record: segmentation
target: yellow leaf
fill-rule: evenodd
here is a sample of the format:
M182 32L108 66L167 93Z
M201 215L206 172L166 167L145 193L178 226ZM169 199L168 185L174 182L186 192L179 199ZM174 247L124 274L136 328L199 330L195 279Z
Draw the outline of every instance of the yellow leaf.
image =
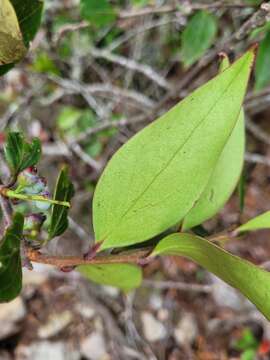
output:
M19 61L25 54L27 50L24 44L23 38L15 11L12 5L9 0L0 0L0 65L12 63Z

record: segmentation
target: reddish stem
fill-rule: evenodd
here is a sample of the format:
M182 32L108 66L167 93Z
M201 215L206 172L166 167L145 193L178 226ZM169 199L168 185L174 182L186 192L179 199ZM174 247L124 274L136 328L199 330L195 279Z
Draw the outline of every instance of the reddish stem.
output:
M32 249L27 249L27 256L30 261L40 263L53 265L65 271L67 269L81 265L96 265L117 263L121 263L140 264L142 260L149 254L150 250L149 249L138 250L119 255L102 256L98 256L91 259L87 259L83 257L73 256L61 256L63 257L46 255L36 250Z

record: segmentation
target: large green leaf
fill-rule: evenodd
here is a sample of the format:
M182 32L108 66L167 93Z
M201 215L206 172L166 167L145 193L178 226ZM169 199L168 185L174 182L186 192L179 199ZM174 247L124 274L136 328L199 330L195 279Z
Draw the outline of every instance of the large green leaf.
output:
M100 284L113 286L121 289L126 292L131 290L140 286L142 279L142 272L141 268L135 265L127 264L118 264L114 264L94 265L83 265L76 268L88 279L92 281Z
M236 231L237 232L253 231L263 229L269 229L270 227L270 211L268 211L250 220L246 223L237 228Z
M11 69L15 63L21 60L25 55L30 42L34 37L40 24L43 6L43 2L38 0L27 0L23 1L19 0L1 0L0 15L0 76Z
M10 168L13 174L17 174L27 168L33 166L37 164L40 158L41 154L41 145L39 139L35 138L32 141L32 143L27 143L21 133L17 132L10 132L7 138L7 142L4 148L5 157Z
M13 299L20 293L22 285L22 274L20 254L20 248L23 230L24 217L20 213L16 213L13 218L12 225L6 230L5 234L0 243L0 302L4 302L9 301Z
M195 226L214 216L224 205L230 197L238 182L243 167L244 159L245 135L244 114L242 109L239 115L236 125L222 152L214 170L209 180L207 185L199 199L194 206L186 216L184 220L182 228L186 230ZM229 65L228 59L226 56L221 63L221 71L224 71Z
M8 64L19 61L26 53L26 48L23 40L23 36L21 32L15 10L9 0L1 0L0 13L0 65Z
M14 64L12 63L13 64L0 65L0 76L4 75L6 73L13 68Z
M255 86L256 90L259 90L270 84L270 70L269 72L270 66L270 31L268 31L265 36L262 42L260 43L257 56L256 58L255 71Z
M16 12L20 28L23 35L24 43L28 48L30 41L32 41L36 34L40 25L42 15L43 7L44 2L40 0L10 0Z
M254 56L253 51L249 51L231 66L206 84L198 89L164 115L137 134L123 146L112 158L102 175L96 188L93 204L93 219L96 238L97 243L103 241L101 249L123 246L141 242L154 236L174 225L184 217L199 198L207 183L222 151L236 123L240 110L245 92L250 71Z
M49 228L49 238L51 239L62 234L66 230L68 226L68 209L66 206L58 205L54 204L52 210L51 222ZM65 167L63 167L59 175L56 186L54 196L54 200L70 202L70 201L74 194L74 188L72 183L68 175L68 169Z
M191 18L182 34L181 39L181 59L185 67L187 67L191 65L199 59L209 47L213 44L217 31L217 20L214 15L203 10L195 13Z
M235 288L241 291L251 302L255 304L258 309L270 320L270 273L260 268L249 262L231 254L222 249L210 242L197 236L189 234L178 233L170 235L162 240L160 242L153 251L152 256L161 255L178 255L188 257L202 266Z
M116 13L113 7L108 0L80 0L81 15L85 20L89 21L92 25L99 26L104 26L109 24L115 21L116 17Z

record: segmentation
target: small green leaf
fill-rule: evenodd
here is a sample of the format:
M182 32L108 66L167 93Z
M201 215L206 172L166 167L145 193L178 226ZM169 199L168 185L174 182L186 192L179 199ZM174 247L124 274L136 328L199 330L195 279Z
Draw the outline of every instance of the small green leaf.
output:
M10 301L16 297L20 292L22 285L22 274L20 254L20 246L22 237L24 220L23 216L19 213L15 213L13 217L13 221L10 227L6 231L3 238L0 242L0 302Z
M131 290L140 286L142 279L142 272L141 268L135 265L127 264L106 264L102 265L83 265L76 268L88 279L99 284L108 285L119 288L124 291L127 292Z
M83 112L82 110L72 106L64 106L60 111L60 112L56 120L58 126L59 126L60 130L67 132L69 134L70 132L72 136L74 132L76 136L78 132L78 122L79 120L82 116Z
M24 142L23 147L23 155L19 171L22 171L27 168L35 165L39 162L41 155L41 144L39 139L35 138L34 137L31 144Z
M60 72L52 58L51 58L49 54L44 51L40 51L36 56L34 61L33 62L32 67L34 71L41 73L51 74L59 76L60 74Z
M202 86L160 118L138 133L116 152L108 164L99 181L95 191L93 203L93 221L97 243L103 241L101 249L131 245L151 238L179 222L190 210L199 198L207 184L223 149L237 121L245 92L250 70L254 56L253 51L249 51L231 66L206 84Z
M270 70L269 72L270 66L270 31L268 31L265 36L263 40L260 44L258 50L255 66L255 90L259 90L270 84Z
M259 344L252 331L248 328L244 329L243 333L240 339L234 344L234 348L238 350L245 350L251 348L255 349L257 348Z
M214 15L202 10L195 13L191 18L182 34L181 39L181 59L185 67L188 67L198 60L213 43L217 32L217 20Z
M258 36L265 33L270 30L270 21L267 21L263 26L257 27L252 31L251 32L249 36L249 39L254 41Z
M249 231L253 231L262 229L266 229L270 228L270 211L268 211L250 220L246 223L237 228L235 231L239 233L242 232Z
M206 187L198 200L190 211L186 216L183 223L182 229L186 230L200 224L215 215L224 205L228 200L237 185L243 167L244 161L245 135L244 114L242 109L239 115L237 122L221 154L219 159ZM223 71L229 66L229 62L227 56L225 56L221 64L220 70Z
M249 262L229 253L212 243L200 237L189 234L179 233L170 235L159 242L151 255L153 256L160 255L177 255L184 256L191 259L229 284L240 291L244 295L263 313L268 320L270 320L270 273L260 268Z
M108 0L80 0L80 4L81 16L92 24L99 27L102 26L108 25L115 21L116 19L116 12Z
M41 154L41 145L39 139L35 138L32 141L32 143L27 143L21 133L17 132L10 132L8 135L6 144L4 150L6 160L13 174L17 175L19 173L25 169L29 167L33 166L37 164L40 158Z
M256 360L257 356L256 357L257 352L256 349L246 349L241 355L240 360Z
M53 205L52 209L51 222L49 228L49 238L51 239L62 234L66 230L68 226L68 208L64 206L60 205ZM68 175L68 169L64 166L59 175L56 186L54 196L54 200L61 201L70 202L70 201L74 194L74 188L72 183Z
M13 173L17 173L19 168L20 168L21 161L23 154L23 144L24 142L22 134L17 132L10 132L8 135L4 150L5 157L8 164Z

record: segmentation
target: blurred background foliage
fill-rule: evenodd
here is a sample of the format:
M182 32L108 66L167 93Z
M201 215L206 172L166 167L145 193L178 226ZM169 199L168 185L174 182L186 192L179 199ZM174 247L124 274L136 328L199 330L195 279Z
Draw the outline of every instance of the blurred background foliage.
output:
M269 209L270 197L270 122L270 18L269 3L256 0L226 1L126 0L45 0L41 26L35 38L30 34L25 34L25 20L20 24L26 46L30 45L27 56L8 72L12 65L0 66L0 73L7 72L0 80L0 137L1 153L7 129L24 130L29 137L39 136L43 145L43 156L40 172L47 177L51 186L55 183L56 175L64 162L69 165L76 191L70 216L70 228L64 235L48 246L49 251L58 254L81 254L87 247L92 236L91 217L91 203L95 186L107 162L116 150L140 129L166 111L193 90L216 74L219 67L219 52L226 52L233 61L255 42L259 43L255 66L244 106L247 132L245 177L241 177L245 195L240 196L240 202L245 204L241 214L237 191L216 218L206 223L203 230L211 233L220 231L238 222L240 217L242 222ZM25 289L12 311L21 309L21 319L11 322L12 333L0 333L0 359L41 359L40 346L47 346L46 352L53 351L52 360L66 359L68 346L70 359L245 359L269 359L270 339L270 326L252 306L231 289L193 263L184 259L166 258L157 260L144 270L147 278L142 287L128 297L110 288L87 284L80 278L59 276L53 271L40 267L39 279L25 271ZM266 267L270 255L269 232L263 231L223 245L234 253ZM63 325L51 333L52 315ZM94 313L88 319L82 310L83 306ZM0 323L7 310L0 304ZM4 176L8 171L1 161L1 172ZM37 1L37 15L42 16ZM62 351L53 347L60 343ZM32 23L33 34L37 30ZM14 5L19 1L11 0Z

